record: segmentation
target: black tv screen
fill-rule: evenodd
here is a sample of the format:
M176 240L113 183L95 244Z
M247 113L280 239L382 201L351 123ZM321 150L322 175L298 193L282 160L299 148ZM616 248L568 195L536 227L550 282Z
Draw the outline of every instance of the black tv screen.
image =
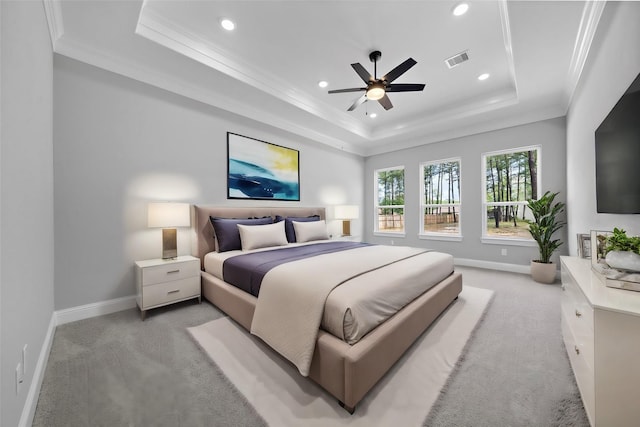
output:
M640 213L640 73L595 132L596 186L597 213L635 214Z

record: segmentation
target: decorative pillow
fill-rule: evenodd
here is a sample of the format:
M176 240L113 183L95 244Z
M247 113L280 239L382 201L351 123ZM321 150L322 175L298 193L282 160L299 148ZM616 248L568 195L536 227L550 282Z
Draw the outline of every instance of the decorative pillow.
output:
M303 222L293 221L293 226L295 230L296 242L307 242L317 240L325 240L329 238L326 224L324 220L320 221L308 222Z
M234 218L225 218L209 217L214 229L216 242L216 247L218 252L224 252L232 250L238 250L242 249L239 231L237 226L238 224L249 225L261 225L274 223L272 217L238 219Z
M282 222L264 225L245 225L239 224L237 225L239 232L243 251L254 249L276 246L282 246L288 244L285 233L284 222Z
M306 217L283 217L279 215L276 215L275 222L284 221L285 223L285 231L288 242L292 243L296 242L296 236L292 221L303 222L311 222L320 221L320 215L314 215Z

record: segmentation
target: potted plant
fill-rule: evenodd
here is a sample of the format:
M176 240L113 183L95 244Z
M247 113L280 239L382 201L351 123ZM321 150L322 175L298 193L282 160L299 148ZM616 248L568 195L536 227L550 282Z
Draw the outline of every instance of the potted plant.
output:
M613 234L606 238L606 245L604 251L606 255L605 259L608 265L612 268L635 271L640 271L640 237L628 237L623 229L614 228Z
M564 243L559 239L553 239L553 234L566 224L558 219L558 215L564 211L565 204L561 202L554 202L558 193L552 193L547 191L539 200L528 200L528 205L533 215L535 222L530 223L529 228L530 233L538 245L539 251L539 259L532 260L531 265L531 276L537 282L550 284L555 281L556 273L557 269L555 264L550 261L553 252Z

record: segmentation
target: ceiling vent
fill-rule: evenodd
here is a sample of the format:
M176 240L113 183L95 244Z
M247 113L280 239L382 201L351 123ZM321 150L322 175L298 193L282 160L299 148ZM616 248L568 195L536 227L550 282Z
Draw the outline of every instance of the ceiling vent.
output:
M468 61L469 59L468 51L464 51L449 58L444 61L447 65L449 69L459 65L464 62Z

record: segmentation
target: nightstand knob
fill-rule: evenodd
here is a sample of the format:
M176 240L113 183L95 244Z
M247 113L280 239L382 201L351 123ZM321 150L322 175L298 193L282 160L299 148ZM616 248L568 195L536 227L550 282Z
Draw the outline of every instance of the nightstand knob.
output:
M172 270L167 272L167 274L177 273L181 271L178 269L176 270Z
M580 349L576 346L574 346L574 349L577 355L581 354L580 353Z
M575 312L575 316L579 318L582 316L582 313L576 309Z

